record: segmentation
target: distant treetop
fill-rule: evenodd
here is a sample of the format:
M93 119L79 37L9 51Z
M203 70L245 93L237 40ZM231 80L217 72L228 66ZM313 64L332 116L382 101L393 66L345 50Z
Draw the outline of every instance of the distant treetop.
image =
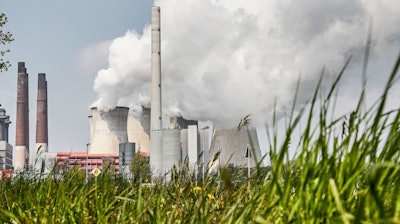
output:
M8 21L6 16L4 13L0 13L0 41L1 45L5 45L10 43L14 40L11 33L7 31L8 32L3 31L2 28L7 22ZM8 69L11 65L9 61L5 61L3 58L3 57L6 53L10 51L9 49L3 49L1 46L0 51L0 72L7 71Z

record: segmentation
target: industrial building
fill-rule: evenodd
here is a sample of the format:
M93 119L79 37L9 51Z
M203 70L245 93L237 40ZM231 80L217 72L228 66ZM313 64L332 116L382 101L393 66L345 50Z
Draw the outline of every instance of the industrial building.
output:
M237 165L246 164L245 154L247 146L250 142L245 132L236 132L236 130L225 130L217 131L213 138L213 146L210 150L210 141L209 134L211 130L207 127L199 130L197 121L191 120L186 120L182 117L178 115L171 115L163 119L162 107L161 58L161 43L160 8L155 5L152 9L152 25L151 66L151 109L143 107L142 113L138 116L128 116L128 108L118 107L114 109L100 112L92 108L92 115L90 116L91 136L89 151L90 154L97 153L116 153L120 144L134 144L132 151L150 152L150 164L154 175L158 176L162 176L168 173L171 168L187 161L191 170L197 173L204 173L204 170L217 151L221 150L220 159L218 160L221 164L230 163ZM260 156L260 152L257 138L255 130L251 132L256 156ZM197 170L200 164L203 170Z
M13 163L12 164L13 156L13 152L12 154L13 147L8 142L8 130L10 123L11 125L10 117L6 114L6 110L4 108L0 108L0 170L8 170L12 169Z

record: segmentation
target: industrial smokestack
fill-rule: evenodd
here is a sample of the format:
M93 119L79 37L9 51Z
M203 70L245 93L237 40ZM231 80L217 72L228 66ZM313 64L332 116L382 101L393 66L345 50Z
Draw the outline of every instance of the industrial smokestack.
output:
M14 167L16 171L21 171L24 169L29 153L28 144L29 146L29 127L28 122L29 124L28 101L28 75L26 71L25 64L24 62L18 62L18 72L17 95L17 103L16 126L16 143L14 155L15 157L14 163Z
M39 73L38 76L38 80L37 103L37 109L36 132L36 145L35 152L36 156L42 152L48 152L48 118L47 95L47 87L46 74L44 73Z
M150 139L151 143L150 156L150 164L154 170L156 175L160 175L163 167L162 164L162 123L161 92L161 53L160 42L161 38L160 31L160 7L156 6L152 6L151 31L151 39L152 43L151 48L151 126Z

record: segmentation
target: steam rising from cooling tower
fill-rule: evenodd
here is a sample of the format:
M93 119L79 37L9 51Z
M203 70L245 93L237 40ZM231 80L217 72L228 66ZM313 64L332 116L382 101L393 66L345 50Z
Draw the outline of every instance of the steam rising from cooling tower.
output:
M162 53L163 67L163 112L178 111L187 119L200 120L212 120L218 127L235 126L244 115L251 113L253 123L257 123L270 115L276 99L278 112L289 104L293 98L297 80L300 73L302 85L298 102L303 102L308 99L324 65L328 81L332 74L337 74L347 57L353 54L353 61L345 76L353 82L343 87L339 93L356 92L355 87L360 86L359 79L361 59L366 40L369 17L373 17L373 43L368 70L373 71L380 66L382 71L387 71L391 66L399 50L400 36L400 8L396 1L388 0L377 1L339 0L329 0L325 1L311 0L286 1L274 0L269 1L215 0L164 0L154 2L164 10L161 16L163 24ZM151 59L149 50L152 28L148 26L142 31L128 31L124 36L116 38L110 46L109 67L98 72L94 85L99 100L93 105L110 107L139 105L144 102L150 103L150 63ZM371 76L370 83L380 82L385 79L378 75Z
M42 152L48 152L48 118L47 91L47 87L46 74L44 73L39 73L38 76L38 80L37 103L37 109L36 132L36 147L35 151L36 155L40 154Z
M28 77L27 70L24 62L18 62L18 72L17 95L17 102L16 125L16 144L14 154L14 169L17 171L22 171L25 167L28 160L29 150L29 115L28 110L29 112L28 103L29 103L28 96Z

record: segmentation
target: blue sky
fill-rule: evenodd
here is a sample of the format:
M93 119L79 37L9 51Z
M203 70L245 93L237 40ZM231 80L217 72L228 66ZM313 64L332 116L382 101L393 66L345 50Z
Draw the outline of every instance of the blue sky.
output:
M98 68L85 68L79 61L83 51L89 47L102 42L110 41L119 36L124 35L127 30L134 29L139 32L150 23L150 15L153 2L149 0L136 0L108 1L104 0L66 1L38 0L36 1L4 1L0 2L1 12L5 13L9 21L4 28L13 34L15 41L6 47L12 51L5 55L5 59L11 61L12 67L6 72L0 73L0 103L10 116L13 123L10 127L10 143L15 145L15 126L17 65L18 61L24 61L29 72L30 104L30 146L34 148L35 130L37 74L43 72L47 74L49 101L49 151L80 151L85 150L86 144L89 140L89 123L88 119L89 111L89 105L97 98L93 90L93 82ZM106 66L106 58L104 58L98 66Z

